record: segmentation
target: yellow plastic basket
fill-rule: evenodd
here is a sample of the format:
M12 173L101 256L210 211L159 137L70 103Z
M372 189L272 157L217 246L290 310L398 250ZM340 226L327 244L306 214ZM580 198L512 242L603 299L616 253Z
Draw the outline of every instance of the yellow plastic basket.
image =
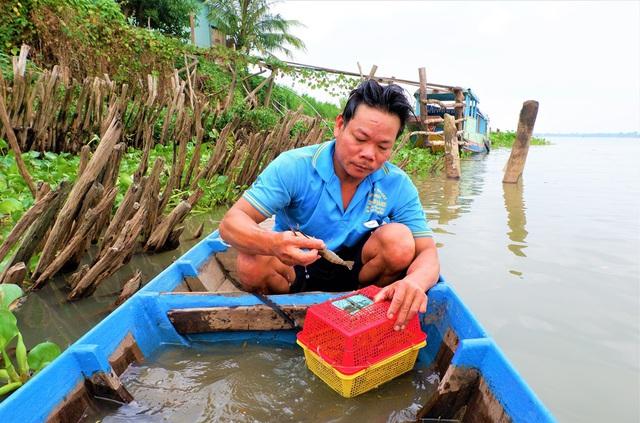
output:
M365 369L350 375L346 375L340 372L331 366L315 353L309 349L298 340L297 343L303 348L307 367L316 375L338 393L344 397L349 398L354 397L375 388L412 369L415 363L419 350L426 345L426 341L424 341L376 363Z

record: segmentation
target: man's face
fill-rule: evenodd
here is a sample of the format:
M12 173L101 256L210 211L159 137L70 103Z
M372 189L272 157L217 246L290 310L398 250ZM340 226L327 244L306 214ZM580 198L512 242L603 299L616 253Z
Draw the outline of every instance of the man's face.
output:
M334 163L335 172L342 182L359 182L378 169L389 159L397 134L400 128L400 119L395 115L362 104L357 107L355 114L345 126L342 115L337 116L334 132L336 142L335 146Z

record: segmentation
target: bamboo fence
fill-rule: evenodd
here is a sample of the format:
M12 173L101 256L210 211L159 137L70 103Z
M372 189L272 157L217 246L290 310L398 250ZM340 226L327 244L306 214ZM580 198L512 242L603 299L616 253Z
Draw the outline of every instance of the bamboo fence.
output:
M216 139L204 139L221 110L219 103L212 108L204 94L196 91L195 72L185 72L185 80L175 70L168 90L158 91L157 77L149 75L146 82L133 87L115 84L108 76L88 78L80 82L72 80L64 67L56 66L37 75L25 69L28 47L24 47L19 57L14 58L13 77L9 82L0 77L0 137L7 137L18 161L21 153L28 150L79 153L80 163L75 183L62 182L56 187L32 182L35 201L0 246L0 262L9 253L13 254L4 270L0 271L0 283L29 280L28 289L39 289L59 273L73 271L67 281L70 291L68 300L76 300L94 292L96 287L139 252L153 253L177 247L184 228L183 222L201 198L216 175L226 175L228 187L241 187L250 185L265 165L283 151L321 141L323 133L320 119L304 116L298 111L287 112L271 132L249 132L239 119L230 120ZM128 146L143 150L140 163L120 204L115 204L121 160ZM150 149L156 144L170 142L174 145L173 160L168 165L159 157L149 170ZM292 136L292 127L302 120L308 130L300 136ZM125 285L119 301L124 301L123 295L131 295L140 284L134 282ZM41 254L31 275L25 265L37 253ZM185 195L169 210L170 199L176 193ZM87 252L93 243L97 251L92 260L87 260ZM190 141L194 146L190 160L187 153ZM96 136L100 138L93 151L91 142ZM23 178L30 180L28 169L24 168ZM167 171L169 175L163 183L160 176Z

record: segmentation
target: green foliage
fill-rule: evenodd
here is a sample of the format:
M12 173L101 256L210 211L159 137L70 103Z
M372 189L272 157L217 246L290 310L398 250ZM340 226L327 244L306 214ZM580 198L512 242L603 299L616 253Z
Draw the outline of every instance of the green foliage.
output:
M23 290L17 285L13 284L0 284L0 309L8 309L11 304L17 299L23 296L24 294Z
M511 131L505 132L490 132L490 139L492 148L511 148L516 139L516 133ZM549 141L543 138L532 137L530 143L532 145L548 145L551 143Z
M33 32L33 25L29 18L29 13L31 5L31 0L3 0L0 4L0 51L4 51L16 56L22 43L29 40Z
M59 346L52 342L42 342L29 351L27 358L29 367L36 372L40 370L55 359L61 352Z
M140 79L144 80L148 74L158 73L164 75L183 64L183 54L195 51L195 47L185 44L182 40L165 36L158 31L139 28L129 25L118 4L111 0L31 0L32 4L29 13L38 47L38 54L31 58L47 67L57 64L69 66L75 78L82 78L88 76L107 74L113 79L119 82L135 83Z
M0 155L0 203L0 243L3 241L11 228L25 211L33 204L33 197L19 171L12 151L5 155ZM55 154L49 152L41 153L32 151L22 154L23 159L28 170L35 181L43 181L53 187L63 180L75 181L77 168L79 163L79 158L68 153Z
M313 69L299 68L291 68L284 65L281 69L283 73L292 78L295 83L301 84L309 88L322 90L336 98L342 98L346 99L350 91L357 86L360 81L358 78L341 74L337 74Z
M164 34L173 35L182 38L187 38L189 33L188 29L190 25L189 14L196 13L199 7L198 2L194 0L117 0L121 7L124 14L128 17L130 22L138 26L145 28L149 23L152 28L157 29Z
M231 40L238 51L248 53L252 51L256 51L267 55L275 51L280 51L291 57L291 53L287 46L304 49L304 44L302 40L294 36L289 32L292 27L302 25L297 21L284 19L280 14L271 14L268 9L276 2L267 0L205 0L210 9L209 18L212 24L227 36Z
M282 86L277 86L273 88L272 98L274 103L283 107L289 110L296 110L301 107L305 115L316 117L317 116L321 117L329 123L333 124L337 115L341 113L341 109L334 104L326 102L321 102L310 96L305 94L301 95L290 88Z
M44 342L37 345L28 353L18 326L16 317L8 308L13 301L23 295L22 291L17 285L7 284L0 284L0 350L4 364L0 368L0 395L5 395L18 388L28 381L30 377L52 361L60 354L60 348L52 342ZM15 361L17 365L17 370L8 352L9 348L15 338Z
M424 175L436 171L441 165L443 158L443 153L432 153L429 149L417 147L413 147L406 145L399 150L393 157L392 162L397 165L404 164L403 168L407 173L420 175Z
M254 109L253 109L246 112L245 116L248 122L258 131L268 131L274 128L278 122L280 117L274 110L269 108L263 107L259 107Z

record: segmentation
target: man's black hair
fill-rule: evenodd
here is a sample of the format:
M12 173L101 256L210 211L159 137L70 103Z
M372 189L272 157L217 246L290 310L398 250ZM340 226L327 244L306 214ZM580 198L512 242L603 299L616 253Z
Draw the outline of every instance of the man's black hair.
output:
M413 109L406 97L403 90L400 86L392 84L383 86L374 80L369 79L360 83L358 87L353 90L352 89L342 114L345 127L355 114L357 107L363 103L369 106L397 116L400 120L400 128L396 137L402 133L406 122L409 116L413 114Z

